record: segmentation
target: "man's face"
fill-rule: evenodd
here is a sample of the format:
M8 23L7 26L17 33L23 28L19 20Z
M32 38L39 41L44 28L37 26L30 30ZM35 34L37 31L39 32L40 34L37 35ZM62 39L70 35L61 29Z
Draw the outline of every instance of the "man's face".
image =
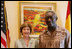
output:
M54 14L52 12L48 12L50 13L47 13L46 18L46 24L49 26L53 26L54 25L56 21L56 17L52 15Z

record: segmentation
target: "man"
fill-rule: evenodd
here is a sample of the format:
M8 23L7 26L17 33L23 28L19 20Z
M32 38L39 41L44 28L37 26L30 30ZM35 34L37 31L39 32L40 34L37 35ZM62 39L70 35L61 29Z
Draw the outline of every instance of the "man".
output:
M54 11L47 11L45 14L45 21L48 27L47 26L47 30L40 34L39 39L39 48L66 48L71 47L70 42L71 44L71 40L69 32L64 28L57 26L56 22L58 18L57 17Z

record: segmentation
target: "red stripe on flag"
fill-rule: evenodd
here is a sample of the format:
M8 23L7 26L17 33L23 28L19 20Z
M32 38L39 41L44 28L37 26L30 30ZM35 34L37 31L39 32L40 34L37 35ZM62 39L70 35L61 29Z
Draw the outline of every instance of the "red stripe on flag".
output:
M69 13L70 15L70 1L68 1L67 12L66 18L67 20Z
M9 28L6 32L6 33L7 45L9 49L10 46L10 39L9 32Z
M6 38L7 40L7 37L10 42L9 32L9 28L6 32Z
M6 47L4 48L8 48L6 46L6 42L1 36L1 43Z

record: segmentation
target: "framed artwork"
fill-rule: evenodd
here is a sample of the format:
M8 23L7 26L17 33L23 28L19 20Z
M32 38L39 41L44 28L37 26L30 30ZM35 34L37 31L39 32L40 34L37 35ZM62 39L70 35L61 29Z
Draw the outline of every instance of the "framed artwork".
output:
M44 2L37 2L31 1L33 2L21 2L19 3L20 7L19 11L20 9L20 24L22 24L26 22L32 24L33 28L33 32L35 33L39 33L46 30L47 26L45 22L44 16L45 18L45 13L47 10L51 10L56 11L56 3Z

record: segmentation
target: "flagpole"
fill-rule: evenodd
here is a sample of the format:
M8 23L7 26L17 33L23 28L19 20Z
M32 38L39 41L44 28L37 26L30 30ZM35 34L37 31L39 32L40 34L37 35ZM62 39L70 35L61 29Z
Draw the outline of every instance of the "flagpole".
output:
M8 25L7 22L7 18L5 6L5 0L4 2L4 11L5 17L6 27L6 31L7 41L7 45L9 49L10 47L10 45L8 35L8 27L7 29Z

